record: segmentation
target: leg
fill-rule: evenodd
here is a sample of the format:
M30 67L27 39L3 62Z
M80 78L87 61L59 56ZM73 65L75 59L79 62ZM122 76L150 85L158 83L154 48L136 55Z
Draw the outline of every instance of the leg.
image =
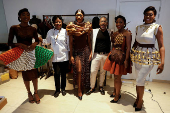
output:
M100 70L100 81L99 86L102 87L103 87L104 82L106 75L105 77L106 73L106 70L103 69L104 64L107 57L106 55L99 55L101 56L100 63L101 61Z
M65 90L66 84L66 74L65 67L68 67L69 61L63 61L65 62L61 62L60 68L61 72L61 87L62 95L65 96L66 94Z
M91 64L91 68L90 81L90 85L91 89L85 94L91 95L90 94L95 91L95 87L97 74L100 66L100 59L99 55L95 53L94 55L94 59L93 57Z
M30 90L30 81L24 81L24 83L28 93L29 102L32 103L34 103L34 99L32 94Z
M144 86L137 86L137 106L135 107L140 108L142 108L143 102L144 88Z
M114 90L112 95L110 95L110 97L115 97L116 94L116 80L114 76ZM114 75L115 76L115 75Z
M54 70L54 78L55 84L56 92L60 92L60 70L59 63L57 62L52 62Z
M34 88L34 97L37 104L41 103L40 102L40 99L38 95L38 78L33 80L32 80Z
M114 75L114 80L115 78L114 82L115 80L115 86L116 84L115 89L115 96L114 101L118 101L120 97L120 92L122 84L121 77L123 75Z
M105 93L104 89L103 88L104 82L106 79L105 80L106 76L106 72L103 68L105 61L107 57L107 55L100 55L101 57L100 62L101 60L100 71L100 76L99 89L102 95L106 94Z
M77 81L78 87L78 96L81 101L82 99L82 91L81 86L82 88L81 79L81 71L82 67L81 66L81 62L79 57L76 57L76 61L75 61L77 69L76 72L77 70L78 77Z
M135 64L135 70L137 77L136 82L136 86L137 98L134 104L134 107L138 107L134 109L136 110L134 111L140 111L142 107L143 103L143 99L144 89L145 81L146 77L152 69L153 67L153 65L143 65Z
M90 85L92 86L90 86L93 90L95 87L96 78L100 65L100 59L99 55L95 53L94 56L94 57L91 64L91 70L90 81Z

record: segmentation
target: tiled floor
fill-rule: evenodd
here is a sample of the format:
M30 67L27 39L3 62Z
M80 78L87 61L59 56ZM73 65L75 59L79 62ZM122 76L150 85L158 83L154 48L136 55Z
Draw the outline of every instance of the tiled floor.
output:
M54 84L53 76L52 76L46 80L44 78L40 80L39 81L39 94L41 99L41 103L38 105L34 103L35 104L30 104L28 101L27 94L22 78L21 74L17 79L12 79L8 82L4 83L0 85L0 96L4 96L6 97L8 102L6 106L1 110L0 109L0 113L131 113L135 112L133 106L132 106L135 100L136 95L135 86L135 81L133 80L123 80L121 96L122 94L122 96L121 100L116 104L110 103L111 98L108 96L112 93L114 86L113 79L112 79L108 77L107 79L107 83L105 87L105 95L101 95L97 90L93 93L90 95L83 94L83 100L81 101L76 97L77 93L77 89L74 89L72 84L73 80L72 79L72 75L67 75L67 84L66 88L67 94L63 97L61 93L57 99L52 96L54 92L55 87ZM153 98L150 97L152 97L151 93L147 92L145 92L144 97L144 104L143 109L138 113L162 113L161 108L160 110L160 106L164 112L165 113L170 113L170 84L168 83L152 82L146 82L146 89L151 89L152 95L153 93ZM33 88L31 83L31 89L33 93ZM156 102L152 100L156 100L158 102ZM163 93L166 92L166 94Z

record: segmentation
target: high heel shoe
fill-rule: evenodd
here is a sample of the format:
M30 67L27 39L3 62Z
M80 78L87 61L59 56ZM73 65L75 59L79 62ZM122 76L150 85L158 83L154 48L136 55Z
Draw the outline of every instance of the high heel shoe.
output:
M142 108L137 108L136 106L135 111L141 111Z
M134 108L136 108L137 104L137 99L136 99L133 105Z
M78 99L81 100L82 100L82 96L78 96Z
M137 104L135 102L133 106L134 107L136 108Z
M120 94L119 97L117 101L114 100L114 99L109 102L113 103L116 103L120 100L121 96Z
M116 96L112 94L111 96L110 94L110 97L114 97Z
M141 108L137 108L137 104L136 103L135 111L141 111L142 110L142 106ZM142 104L143 106L143 102L144 102L142 99Z

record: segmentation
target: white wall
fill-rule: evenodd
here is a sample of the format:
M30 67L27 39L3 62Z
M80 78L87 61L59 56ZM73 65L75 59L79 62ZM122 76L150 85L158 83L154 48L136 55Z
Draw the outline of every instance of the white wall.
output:
M52 15L59 14L57 15L68 14L74 14L77 9L83 9L86 14L100 14L109 13L110 15L110 26L112 29L114 24L113 21L115 16L116 0L76 0L36 0L3 0L4 4L4 5L7 21L8 30L12 25L19 23L17 19L18 15L18 11L23 8L28 8L32 16L33 15L37 15L38 18L42 19L42 15Z
M170 75L169 71L170 67L170 29L169 31L170 27L169 28L170 24L170 0L162 0L161 3L162 3L161 6L161 10L160 14L159 23L162 25L163 29L164 40L165 52L165 64L163 73L159 75L153 76L152 77L153 79L166 80L170 80ZM157 67L156 65L155 67Z
M6 22L6 18L3 4L3 0L0 0L0 43L7 43L8 37L7 26Z
M3 0L6 17L8 30L10 27L11 26L17 24L19 24L17 17L18 11L23 8L28 8L32 16L33 15L37 15L38 18L42 19L42 15L52 15L59 14L57 15L68 14L74 14L77 9L82 9L84 10L86 14L94 14L109 13L110 15L110 20L109 18L110 25L109 23L109 28L113 29L115 25L114 20L116 9L117 0L47 0ZM168 80L170 80L169 70L168 70L170 66L170 40L169 28L170 24L170 12L170 0L161 0L162 2L161 8L162 7L160 15L159 23L163 26L164 36L164 42L166 51L165 60L165 68L163 73L159 75L153 76L153 79ZM1 31L1 27L0 29Z

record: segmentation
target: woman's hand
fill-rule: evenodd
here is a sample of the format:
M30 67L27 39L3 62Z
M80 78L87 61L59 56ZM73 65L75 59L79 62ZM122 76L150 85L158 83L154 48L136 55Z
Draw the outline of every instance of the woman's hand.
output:
M157 74L163 73L162 72L164 68L164 64L160 64L157 69Z
M125 68L129 67L128 66L128 61L126 60L125 59L124 64Z
M20 48L26 50L24 51L28 51L28 46L24 44L20 43L19 43L16 45L20 47Z
M36 45L37 44L33 44L29 46L28 47L28 51L33 51L35 49Z
M92 52L89 57L89 61L93 60L92 59Z
M38 37L39 41L42 42L43 42L43 41L42 37Z
M74 64L74 57L72 55L71 59L71 63Z

